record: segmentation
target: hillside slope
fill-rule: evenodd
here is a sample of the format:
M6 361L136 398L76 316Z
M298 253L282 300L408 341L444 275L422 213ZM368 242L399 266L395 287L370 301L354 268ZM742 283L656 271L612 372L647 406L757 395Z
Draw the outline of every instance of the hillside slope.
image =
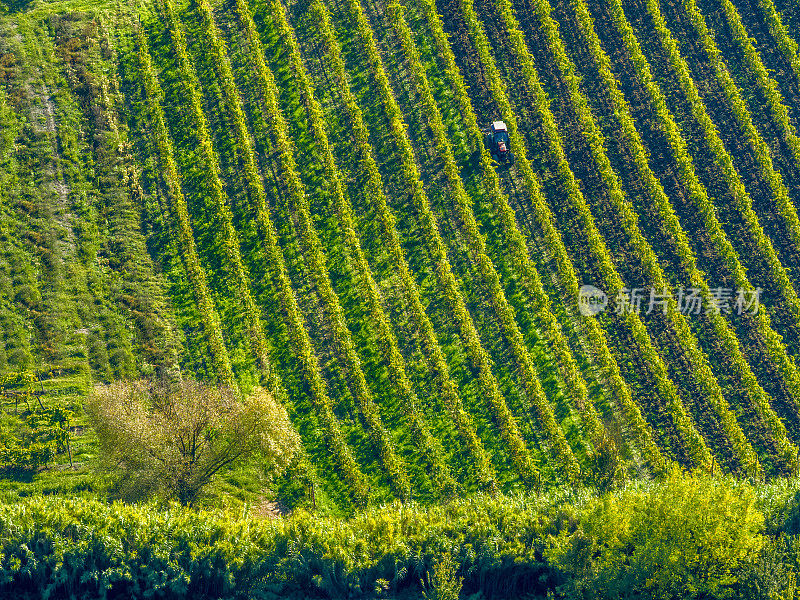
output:
M767 0L628 0L407 0L403 1L155 0L129 5L43 1L5 4L0 19L0 372L69 373L100 382L171 371L239 386L267 385L286 404L323 491L340 506L409 497L431 500L464 490L529 488L558 481L605 485L618 474L658 476L676 462L688 468L760 477L797 472L800 437L800 297L800 223L795 206L800 197L800 54L794 38L797 9ZM484 146L484 126L503 119L516 162L498 166Z

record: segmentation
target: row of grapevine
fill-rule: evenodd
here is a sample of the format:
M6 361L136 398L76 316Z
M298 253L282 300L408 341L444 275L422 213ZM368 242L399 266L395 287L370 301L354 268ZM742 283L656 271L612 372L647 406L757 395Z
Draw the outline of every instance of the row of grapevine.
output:
M57 122L58 144L65 165L63 169L64 181L69 188L70 207L82 225L74 228L78 262L84 271L80 276L83 297L93 301L79 308L78 315L84 323L97 322L97 378L104 381L134 377L136 369L136 362L133 354L132 333L128 328L120 307L113 299L109 285L111 280L100 267L101 257L105 252L106 233L102 231L104 207L94 190L105 191L105 183L97 179L107 175L107 165L96 159L89 169L87 157L96 154L97 119L103 120L102 110L97 112L87 131L80 126L85 114L83 107L83 89L87 88L88 78L81 67L92 62L97 42L86 43L65 69L63 79L55 74L48 75L49 85L59 88L58 117ZM47 52L60 57L66 53L66 39L71 35L69 27L61 20L53 19L55 44L46 44ZM89 27L97 27L91 21Z
M0 274L4 283L0 292L0 325L3 337L0 375L12 371L23 371L30 368L34 361L30 337L25 328L25 311L37 307L41 297L33 270L38 263L13 232L23 230L17 203L16 192L19 188L19 166L15 151L21 132L23 121L17 113L5 87L0 87L0 234L3 238L3 250L0 256ZM7 80L12 78L12 74L6 74Z
M552 152L557 162L559 175L566 185L570 201L577 211L583 229L586 233L592 255L601 260L601 271L609 295L616 295L624 286L613 266L602 238L594 225L594 221L575 178L565 158L563 147L553 116L546 104L547 100L533 71L531 81L534 85L532 91L538 94L535 107L544 122L547 148ZM644 325L636 313L628 313L624 318L638 346L644 355L658 386L659 395L663 398L689 462L695 465L710 466L711 456L704 441L695 428L685 410L673 382L668 377L665 363L655 349ZM479 49L485 67L494 60L489 52L489 42L476 16L471 2L463 0L461 6L475 46ZM492 90L496 99L502 86L498 85ZM511 37L512 43L516 40L520 44L524 43L521 39ZM514 49L519 55L521 46L517 45ZM491 72L500 79L495 67ZM507 6L499 8L502 16L503 8L511 9ZM509 14L508 25L514 17ZM509 115L504 112L504 119ZM512 143L517 144L512 137Z
M232 122L249 195L257 211L257 220L263 245L274 273L288 328L311 391L311 397L327 443L347 485L350 496L357 504L363 504L367 499L367 487L362 473L352 455L333 410L323 377L289 279L282 252L277 242L277 235L269 215L263 183L256 165L252 141L248 132L240 99L235 87L230 83L223 85L226 108L232 116ZM214 57L223 79L232 77L227 57L222 52L218 33L210 29L214 22L206 18L205 23L208 40L221 52ZM274 95L265 92L268 113L276 119L280 118ZM264 81L271 81L271 73L263 62L263 54L260 63L256 62L259 77ZM216 34L213 38L208 33Z
M570 4L576 15L581 34L587 43L606 90L615 108L622 130L622 140L630 151L645 192L656 205L659 214L680 258L684 281L690 286L699 289L703 298L709 298L710 294L708 283L698 268L696 258L690 247L688 239L662 186L648 164L647 153L633 119L628 103L620 89L612 72L609 59L602 48L596 32L585 0L573 0ZM769 398L757 380L744 355L734 332L721 313L712 310L708 316L714 335L735 371L737 379L747 392L747 398L761 421L761 426L768 429L773 447L769 448L785 469L795 469L796 449L787 438L786 429L769 404Z
M512 143L517 153L517 164L522 173L526 187L545 240L557 263L558 275L562 285L572 298L577 298L579 286L577 277L560 235L554 224L553 216L543 197L540 186L533 172L525 150L526 145L518 130L514 109L511 105L489 50L489 44L475 15L471 4L462 3L466 23L481 60L493 96L508 127ZM613 393L615 401L620 404L626 420L650 469L657 474L665 469L665 460L655 443L649 426L643 417L620 373L619 368L609 349L601 329L593 318L585 318L585 324L597 363L603 367L606 380ZM441 29L441 25L435 14L434 7L430 5L427 12L429 21L435 29ZM502 211L507 220L510 216L508 211Z
M641 233L638 222L638 217L624 194L618 176L612 167L604 147L604 140L590 111L586 97L580 90L572 61L568 58L555 24L550 14L551 9L546 0L538 0L533 3L548 42L549 48L566 83L570 105L588 142L594 162L606 187L611 202L632 242L632 248L642 265L651 285L656 289L665 290L669 300L665 308L665 320L677 336L688 367L699 384L733 450L740 468L752 475L760 470L758 458L729 408L720 386L699 346L698 342L683 314L679 311L674 295L652 248ZM509 0L498 0L509 31L519 44L512 45L519 50L524 67L523 71L538 95L541 87L530 75L533 71L532 60L524 44L515 33L516 25Z
M162 166L164 179L171 199L172 209L177 219L178 225L177 233L181 249L181 256L195 296L195 300L202 316L203 324L217 375L220 381L226 383L233 383L234 379L226 347L222 335L218 316L211 298L205 274L199 260L187 206L182 190L172 142L167 127L161 103L162 94L143 31L137 28L137 41L142 83L144 88L150 114L150 124Z
M431 482L444 494L452 494L458 487L445 462L441 447L433 437L420 410L420 404L406 370L406 366L390 321L383 307L383 299L366 259L355 227L352 207L344 192L342 178L334 159L327 133L324 116L303 63L297 41L286 17L283 6L278 2L272 2L271 7L278 30L289 53L290 64L298 83L313 132L315 145L321 156L327 175L330 180L336 208L366 304L371 318L381 338L380 346L384 354L384 360L388 367L392 384L395 388L412 437L419 450L420 458L429 465ZM237 0L237 10L246 30L254 32L255 27L244 0Z
M711 236L735 283L745 289L752 289L748 281L744 268L739 261L735 251L722 230L716 211L694 169L693 162L687 151L686 144L671 114L667 108L664 96L652 77L649 67L631 27L624 14L621 4L612 2L611 11L616 27L624 42L626 50L630 55L640 81L645 85L655 109L659 127L666 137L678 166L682 182L686 186L689 197L703 219L707 233ZM759 333L773 362L785 371L793 370L793 364L789 361L779 336L771 329L768 315L761 309L755 320ZM780 432L775 423L772 428L780 438Z
M22 248L19 240L12 238L12 232L23 229L14 209L14 190L18 188L18 166L14 151L22 123L20 119L8 102L5 89L0 88L0 233L3 237L3 252L0 256L0 275L5 283L0 292L0 323L3 339L0 361L0 375L12 371L23 371L30 368L34 361L30 338L25 328L23 310L33 308L40 297L32 271L36 261Z
M716 76L730 105L735 120L743 136L749 143L755 155L761 176L767 183L785 228L794 247L800 243L800 220L781 176L774 167L769 148L754 126L752 118L740 91L733 80L717 46L711 36L706 21L693 0L685 0L684 7L691 21L694 31L711 62ZM765 96L775 124L797 160L800 155L800 142L788 121L788 113L777 94L775 82L770 80L758 55L747 37L735 8L729 0L721 0L729 24L733 29L734 40L743 47L747 67L756 76L758 84Z
M779 49L784 55L791 66L796 78L800 79L800 48L797 43L789 34L786 27L782 21L780 13L777 11L773 0L757 0L759 8L766 24Z
M422 0L422 6L434 37L439 54L445 63L444 72L456 100L472 146L478 148L482 177L486 193L490 198L496 214L500 216L504 237L516 268L532 301L536 320L544 332L555 357L556 363L564 382L564 392L581 412L583 423L590 440L596 443L604 436L604 430L596 409L589 398L587 386L565 337L552 310L550 301L543 287L540 275L530 259L525 240L516 223L516 217L501 189L499 177L488 152L483 146L483 136L478 126L476 116L463 79L455 62L455 57L442 28L442 22L431 0Z
M233 219L221 178L219 163L213 147L207 121L203 112L200 84L188 54L185 36L176 18L173 0L165 0L164 4L167 24L172 40L181 80L188 97L190 112L200 156L204 166L206 196L212 200L220 224L226 260L233 274L237 295L242 305L243 312L256 361L265 373L269 373L269 359L267 355L267 345L257 307L250 288L250 277L242 261L240 246L233 223Z
M105 148L97 151L97 163L108 161L108 176L102 183L114 207L107 210L107 234L110 246L107 252L116 256L119 266L120 278L116 292L118 301L126 307L128 319L134 323L136 344L142 363L162 368L175 368L181 344L175 332L174 316L168 306L164 291L165 283L147 252L146 241L140 229L142 216L139 208L145 201L145 192L141 185L139 168L131 152L132 146L128 130L119 115L125 101L120 89L119 73L110 69L110 77L102 69L98 74L98 97L104 116L98 126L109 132L103 136ZM101 53L107 53L107 62L114 65L119 64L119 56L109 26L101 19L99 24Z
M90 196L87 181L89 173L83 158L85 154L80 128L80 112L65 77L48 69L42 69L40 81L43 93L49 91L51 98L43 98L49 123L46 127L53 157L58 161L53 176L55 218L53 225L62 231L56 234L64 243L60 252L59 267L67 287L62 291L72 295L73 308L57 326L80 322L87 324L89 333L85 338L86 354L91 370L99 379L107 380L113 376L127 376L132 358L128 348L129 336L105 302L105 290L97 271L97 212ZM36 50L31 53L41 65L55 60L58 50L55 42L35 23L30 23L29 40L37 44ZM80 220L80 228L65 227L66 222L57 217L58 212ZM112 367L110 349L114 352L118 368Z
M800 166L800 144L795 127L790 122L787 108L781 95L777 84L766 69L759 53L754 46L736 8L730 0L720 0L725 18L734 40L739 47L744 57L744 64L755 78L759 89L765 98L774 123L791 152L796 165ZM786 46L791 48L791 44L778 42L780 47ZM796 63L791 60L791 51L789 57L793 67Z
M389 16L399 37L404 51L409 60L415 86L422 97L423 107L429 125L434 133L434 142L444 165L444 169L455 204L472 260L476 265L488 290L494 310L500 321L502 330L507 338L522 376L526 393L536 412L541 426L545 431L548 439L556 448L561 461L569 455L562 449L567 446L564 435L556 422L551 408L542 388L512 309L503 292L498 274L487 253L486 245L480 233L455 160L450 142L447 137L441 113L434 99L409 28L403 16L401 6L394 0L389 0L386 4ZM512 456L524 450L511 446ZM599 428L599 419L593 414L595 427ZM563 464L570 469L570 461Z
M359 66L354 67L368 75L365 87L369 92L371 106L364 106L364 111L372 110L372 118L380 118L386 126L373 134L385 137L398 159L392 167L395 173L385 175L384 184L397 186L394 190L385 192L385 198L406 199L405 207L380 207L381 220L398 230L389 233L387 226L385 234L400 241L400 221L407 220L411 231L405 232L409 246L406 256L410 262L425 254L430 262L423 269L431 269L430 296L419 301L435 301L441 304L446 322L438 325L450 328L459 351L469 366L474 389L471 400L478 403L467 407L457 389L441 388L442 398L463 443L473 457L484 452L483 444L496 444L503 440L502 456L492 456L501 470L496 474L487 461L478 483L492 490L500 479L509 482L522 481L529 485L535 480L535 472L527 451L512 457L507 441L511 435L520 438L511 447L525 447L518 426L510 412L487 351L481 341L447 254L448 246L444 243L422 182L422 176L416 160L431 156L430 148L423 146L415 156L406 122L393 91L366 17L358 3L352 2L343 5L339 14L346 32L354 31L355 35L341 38L336 52L343 59L347 40L353 42ZM443 355L450 357L454 348L444 336L438 343L435 336L443 334L433 324L437 311L428 305L430 316L421 322L423 306L408 306L420 334L429 367L437 380L450 370L438 357L440 344ZM404 283L406 301L415 304L417 291L422 292L423 283L412 283L416 273L411 269L408 284ZM472 436L473 432L484 428L484 441ZM498 431L497 440L489 440L490 430ZM392 253L396 259L401 249L399 245ZM352 119L354 105L346 107ZM365 126L364 137L371 135ZM442 381L449 388L453 384ZM358 82L351 80L354 87Z
M260 310L252 293L250 276L242 258L239 239L233 224L233 215L224 188L219 161L213 146L209 125L203 111L200 81L189 56L185 35L177 18L172 0L165 0L164 8L178 63L179 76L188 94L193 129L204 168L206 198L212 198L216 215L220 221L226 258L234 278L237 297L241 305L254 358L264 380L275 397L284 402L286 393L270 362L268 346L260 316Z
M596 362L602 370L606 387L621 406L631 432L654 472L659 472L665 465L655 444L649 427L642 417L639 408L632 399L631 394L608 347L605 335L595 319L585 316L582 323L576 323L577 328L584 327ZM547 319L547 299L530 261L524 238L518 228L514 212L499 192L499 178L487 155L481 155L483 172L496 213L500 216L514 260L518 262L529 294L541 303L538 307ZM558 262L558 276L569 298L577 298L579 293L577 278L558 231L552 225L552 219L541 195L541 191L530 169L527 157L520 151L520 163L528 189L534 200L534 205L545 230L545 237ZM466 87L455 63L455 58L432 0L420 0L440 53L446 62L446 71L475 143L480 146L482 138ZM499 82L490 63L490 85L497 101L511 125L510 129L516 131L515 117L504 93L494 86ZM555 324L545 324L545 330L554 337L550 340L562 364L573 357L563 350L563 335ZM572 385L575 400L580 408L584 394L575 383L575 375L570 375L571 367L561 368L565 381ZM513 134L516 148L525 149L522 140ZM585 421L591 422L590 410L584 410Z
M648 360L656 378L663 400L684 446L693 460L701 460L701 464L709 464L710 455L704 441L695 427L678 393L677 387L669 378L664 360L658 353L646 328L637 314L631 314L628 320L634 338ZM511 46L522 64L523 74L535 98L534 102L543 121L548 142L560 157L559 161L562 174L569 170L565 152L553 113L548 109L549 103L535 70L510 2L500 0L499 9L512 42ZM601 177L618 211L625 208L625 200L621 193L617 179L604 152L602 139L598 139L596 127L586 105L577 88L577 82L573 77L569 83L569 94L574 110L578 115L583 133L588 136L593 159L601 172ZM606 286L612 295L618 294L625 284L616 269L589 207L579 188L575 186L570 192L570 198L578 213ZM544 31L551 48L555 46L555 56L563 72L569 74L573 69L565 55L554 26L547 27L547 19L543 18L545 25ZM623 217L625 228L629 233L636 229L636 215L627 210ZM652 270L657 263L654 256L644 248L643 239L639 236L638 252L645 250L646 255L638 257L647 259ZM657 289L667 288L662 275L654 284ZM668 316L674 316L676 312L675 304L667 306ZM542 12L549 18L549 12L538 11L542 19ZM574 175L570 175L569 181L576 182ZM721 402L721 392L716 394Z
M470 407L478 424L482 420L498 433L498 441L502 441L504 455L510 459L511 469L503 468L497 476L508 481L520 481L530 486L538 477L516 419L511 412L487 348L482 342L473 316L467 307L467 301L448 256L448 247L443 238L423 183L423 176L419 165L432 157L432 149L427 143L414 149L408 128L428 127L421 121L408 123L389 80L388 66L380 56L370 23L358 1L344 3L340 14L345 30L355 32L352 40L367 52L357 55L370 77L368 85L373 99L373 117L379 115L388 126L388 139L400 159L396 167L397 188L389 194L389 198L406 197L406 207L391 207L398 219L408 219L410 230L406 235L409 243L408 258L421 252L429 256L434 283L431 289L444 310L460 349L470 365L477 393L471 398L479 403ZM505 461L495 456L496 463L503 465ZM412 81L407 89L411 92L415 89ZM451 406L453 398L447 398L446 403ZM402 49L398 47L396 51L399 59ZM386 174L388 184L393 176ZM448 353L453 349L443 346ZM487 411L482 411L484 403Z
M162 278L164 294L170 308L168 324L176 342L172 349L173 368L210 380L218 380L214 355L211 351L201 304L197 302L193 278L188 275L180 231L181 225L166 178L164 160L160 155L154 128L151 103L142 70L138 34L128 36L118 35L113 39L118 50L120 109L121 124L127 125L131 165L129 185L130 198L139 214L136 225L143 234L144 250L149 255ZM169 76L158 68L159 40L154 40L144 22L142 27L153 74L157 80L159 94L158 103L163 112L164 122L175 160L175 169L188 212L189 202L186 178L180 167L179 140L169 121L168 108ZM217 298L213 296L213 274L207 272L200 256L196 227L198 223L192 219L189 223L213 308L217 315L232 371L233 367L227 336L222 332L223 321ZM137 294L128 293L147 302L147 284L136 285ZM170 37L163 31L162 43L167 44Z
M8 97L23 124L14 142L18 174L16 187L6 191L13 195L14 213L27 233L18 246L27 250L24 260L32 257L31 267L23 266L14 258L19 297L29 312L23 317L31 319L34 334L30 358L63 365L90 373L92 365L104 377L108 372L106 334L97 320L87 285L85 264L79 254L76 232L66 225L77 205L86 206L79 190L71 188L67 178L81 171L82 163L65 165L59 144L61 134L70 134L57 120L63 115L71 119L75 116L75 105L61 75L47 68L48 61L53 59L52 41L34 19L19 18L3 43L9 52L28 67L14 72ZM73 334L82 316L87 316L92 327ZM73 131L65 150L75 158L75 136ZM24 352L25 344L15 344L15 350ZM41 165L51 165L50 169L42 169Z
M469 147L476 149L480 163L481 188L501 217L502 235L508 243L515 276L519 276L532 304L525 309L530 311L534 322L544 335L545 343L553 353L555 365L562 380L561 389L565 396L580 413L583 429L588 441L595 444L606 438L606 432L595 407L589 397L586 383L552 309L550 301L544 289L540 275L530 259L524 239L516 223L516 217L500 187L499 178L490 155L483 144L483 136L479 128L472 103L466 92L466 86L455 61L452 50L446 40L439 17L431 3L421 6L430 26L439 56L444 59L443 71L447 87L443 94L454 96L456 109L466 130ZM458 184L455 192L457 213L474 262L480 268L487 289L499 284L499 277L488 256L489 248L478 228L471 204L467 203L463 185ZM457 171L452 151L448 145L442 152L447 176L452 179ZM520 328L516 323L502 325L513 351L520 356L515 340ZM502 319L505 298L494 299L495 311ZM423 90L423 97L431 95L426 89L436 80L429 77L420 86ZM399 31L403 45L410 45L410 34ZM404 20L399 17L394 20L396 28L408 29ZM400 8L389 5L390 10L397 12Z
M383 425L381 416L368 385L350 332L347 326L341 304L332 286L321 244L310 213L309 203L303 183L298 174L293 153L287 153L280 156L281 171L289 192L287 196L305 261L320 296L326 316L333 329L333 335L337 350L347 369L350 383L368 432L379 453L396 497L407 498L410 492L410 483L401 459L397 454L391 437ZM281 113L268 113L268 125L276 131L276 136L285 135L286 126ZM220 52L216 54L217 65L230 72L230 66L224 53ZM212 23L210 10L201 1L200 5L206 20ZM285 144L279 142L278 147L290 149L288 138ZM208 37L214 42L218 41L218 32ZM266 95L273 91L265 88L261 91Z
M679 166L682 181L704 222L706 231L713 241L716 249L730 271L734 282L742 290L753 290L737 254L717 218L717 211L698 178L684 141L667 107L665 98L645 68L647 64L636 39L620 5L612 0L612 10L617 27L623 37L641 81L645 83L656 107L660 126L667 137ZM681 86L688 98L695 117L702 125L706 139L714 155L714 160L723 170L732 195L737 203L736 207L747 222L756 247L762 250L768 261L793 314L797 314L791 298L796 296L785 270L778 260L770 241L765 235L752 208L752 202L733 164L732 157L725 149L691 79L685 60L679 54L676 42L667 28L656 3L648 2L648 6L656 26L659 38L666 49ZM799 398L798 372L780 337L771 327L767 311L759 310L756 321L765 351L777 367L794 402Z
M428 198L423 186L402 115L389 83L368 22L357 0L347 0L346 7L351 17L355 21L358 34L366 50L373 76L378 84L385 109L392 125L392 132L400 150L406 179L412 190L412 198L428 242L433 259L437 265L437 275L455 316L461 337L479 374L479 378L504 440L509 447L519 475L529 483L533 481L533 466L516 424L492 370L488 354L482 345L473 320L458 289L440 232ZM545 438L559 458L565 468L565 476L570 479L576 476L578 465L558 425L545 429ZM426 111L435 135L438 127L439 133L438 151L442 152L447 144L441 129L441 115L436 122L436 112L431 100ZM537 388L528 391L529 401L534 402L537 396L546 403L537 376L533 373ZM455 191L453 185L460 185L452 176L449 180L451 194Z
M329 58L337 88L342 97L358 150L359 163L366 180L364 187L370 203L376 207L382 230L383 238L399 276L415 327L420 336L422 349L429 369L433 373L440 393L462 442L474 462L474 477L480 486L489 486L494 479L492 467L485 449L477 435L469 414L465 409L457 387L450 375L449 368L429 317L426 313L422 303L419 288L412 274L396 228L396 220L389 207L383 188L383 181L374 157L363 115L352 92L339 45L334 35L328 11L321 2L315 2L309 10L316 24Z

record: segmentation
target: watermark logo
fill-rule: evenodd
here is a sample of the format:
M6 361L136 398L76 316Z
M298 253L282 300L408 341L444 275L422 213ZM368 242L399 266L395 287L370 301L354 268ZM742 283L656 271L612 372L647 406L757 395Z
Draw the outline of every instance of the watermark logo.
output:
M594 316L602 312L606 309L609 300L607 294L601 290L591 285L584 285L579 289L578 306L580 313L584 316Z
M579 289L578 304L580 313L584 316L596 316L607 309L616 314L651 314L655 312L667 313L669 308L684 315L701 314L757 314L761 305L762 288L748 289L739 289L720 287L702 289L679 287L673 290L641 287L620 289L612 298L603 291L591 285L584 285Z

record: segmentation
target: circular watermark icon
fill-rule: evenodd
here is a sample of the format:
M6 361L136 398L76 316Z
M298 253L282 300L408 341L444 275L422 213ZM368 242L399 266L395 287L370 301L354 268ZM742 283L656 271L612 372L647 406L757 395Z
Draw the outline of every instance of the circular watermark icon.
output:
M604 311L608 305L609 300L606 293L592 285L582 285L579 291L578 300L578 306L580 313L584 316L594 316Z

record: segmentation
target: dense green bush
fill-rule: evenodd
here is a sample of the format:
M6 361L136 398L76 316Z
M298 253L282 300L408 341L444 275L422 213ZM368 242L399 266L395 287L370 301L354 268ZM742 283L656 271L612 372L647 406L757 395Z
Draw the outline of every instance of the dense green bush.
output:
M369 511L350 521L322 518L303 513L278 523L219 513L195 512L174 507L166 510L82 500L32 499L5 507L0 519L0 595L13 589L18 597L153 597L158 598L263 597L292 594L337 597L371 596L378 586L392 592L409 587L418 587L440 555L449 550L470 588L496 592L531 589L546 570L530 544L539 537L535 503L528 500L477 500L426 510L413 506L396 505Z
M800 535L800 489L797 483L797 479L780 479L767 486L759 486L756 490L758 497L758 504L765 517L765 534L775 537L783 535Z
M33 473L49 464L55 455L52 443L39 441L37 432L30 432L24 436L20 436L18 432L20 428L13 431L0 428L0 468L4 473L27 474ZM24 424L21 428L28 429Z
M403 592L435 595L434 586L451 596L463 579L462 597L478 593L487 598L534 594L573 598L785 598L794 589L797 564L794 538L771 537L762 533L764 494L759 500L751 486L730 481L675 475L665 482L642 484L605 497L568 490L541 496L506 498L477 497L428 508L398 503L366 511L347 521L298 511L290 518L271 521L221 512L200 512L175 506L166 509L53 498L34 498L5 506L0 513L0 597L13 589L15 597L156 598L386 597ZM453 561L442 567L446 555Z
M0 590L19 598L58 597L100 598L104 597L157 598L222 597L235 593L244 597L253 586L257 572L256 555L248 537L249 524L245 521L174 509L163 511L77 500L39 499L7 507L0 517L0 534L3 543L0 567Z
M575 525L564 529L546 553L553 565L562 569L568 580L561 590L570 598L609 598L632 597L673 598L725 598L733 596L737 579L735 574L749 556L757 554L762 546L763 515L756 507L756 498L752 489L742 486L735 489L728 481L684 476L675 473L665 483L643 489L628 490L616 496L607 496L593 500L575 514Z
M800 592L797 585L798 560L800 548L795 537L781 536L777 538L767 537L761 551L746 561L738 575L738 581L736 587L736 597L751 600L792 600L798 597Z

